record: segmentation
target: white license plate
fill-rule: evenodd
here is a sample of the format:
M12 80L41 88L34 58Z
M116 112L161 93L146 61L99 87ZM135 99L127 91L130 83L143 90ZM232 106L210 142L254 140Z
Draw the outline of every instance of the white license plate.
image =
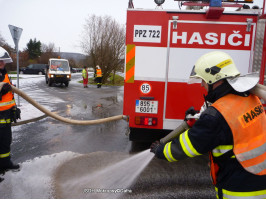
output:
M136 100L136 104L135 111L137 113L148 113L157 114L158 110L158 101L154 101L140 100Z

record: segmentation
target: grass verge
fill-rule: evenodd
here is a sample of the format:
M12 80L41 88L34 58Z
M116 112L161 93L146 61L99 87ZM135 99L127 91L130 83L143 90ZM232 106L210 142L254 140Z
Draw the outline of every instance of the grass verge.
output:
M114 83L113 85L113 74L110 74L109 78L107 79L106 83L102 84L104 86L123 86L124 84L124 79L123 77L116 74L114 80L115 78ZM97 85L96 81L95 83L94 80L96 78L92 77L94 78L89 78L88 80L88 84L91 85ZM77 82L82 83L83 83L83 80L81 80Z

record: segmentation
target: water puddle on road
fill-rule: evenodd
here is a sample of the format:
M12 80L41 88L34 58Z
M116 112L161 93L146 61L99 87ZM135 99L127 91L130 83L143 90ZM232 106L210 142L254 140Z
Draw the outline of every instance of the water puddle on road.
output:
M134 155L130 155L117 152L97 152L90 154L81 156L68 161L58 168L55 179L55 198L73 198L77 199L84 198L92 198L97 199L102 198L120 198L124 194L133 192L130 188L140 174L150 162L155 154L151 153L147 150Z
M4 176L0 176L6 180L0 183L0 199L49 199L53 198L53 190L52 186L53 184L53 176L56 169L60 164L64 163L69 160L80 156L81 154L80 154L67 151L63 152L34 158L33 160L29 160L22 163L20 163L21 167L20 171L16 172L11 172L13 171L6 172Z

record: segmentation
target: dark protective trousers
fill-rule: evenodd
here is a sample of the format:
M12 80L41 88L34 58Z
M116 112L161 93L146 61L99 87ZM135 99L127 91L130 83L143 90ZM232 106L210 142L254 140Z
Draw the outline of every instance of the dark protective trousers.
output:
M10 154L12 138L11 124L7 124L3 127L0 126L0 169L5 167L6 166L10 163Z
M96 79L95 79L97 84L97 88L100 88L102 84L102 77L96 77Z

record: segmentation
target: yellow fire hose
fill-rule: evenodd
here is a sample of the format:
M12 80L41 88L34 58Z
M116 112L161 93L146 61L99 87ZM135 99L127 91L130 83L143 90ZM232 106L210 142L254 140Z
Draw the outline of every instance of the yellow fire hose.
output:
M266 102L266 86L259 84L257 84L257 85L249 91L253 94L254 94L260 98L264 100L265 104Z
M176 138L182 133L189 128L189 127L186 121L183 121L177 128L172 131L167 135L163 138L160 139L160 143L165 144L175 139Z
M123 115L119 115L106 118L99 119L93 120L75 120L62 117L50 111L39 104L34 100L31 98L26 94L20 90L13 86L12 87L12 91L17 94L23 98L35 107L47 115L62 122L75 125L91 125L109 122L112 121L119 120L121 119L128 120L128 116Z

